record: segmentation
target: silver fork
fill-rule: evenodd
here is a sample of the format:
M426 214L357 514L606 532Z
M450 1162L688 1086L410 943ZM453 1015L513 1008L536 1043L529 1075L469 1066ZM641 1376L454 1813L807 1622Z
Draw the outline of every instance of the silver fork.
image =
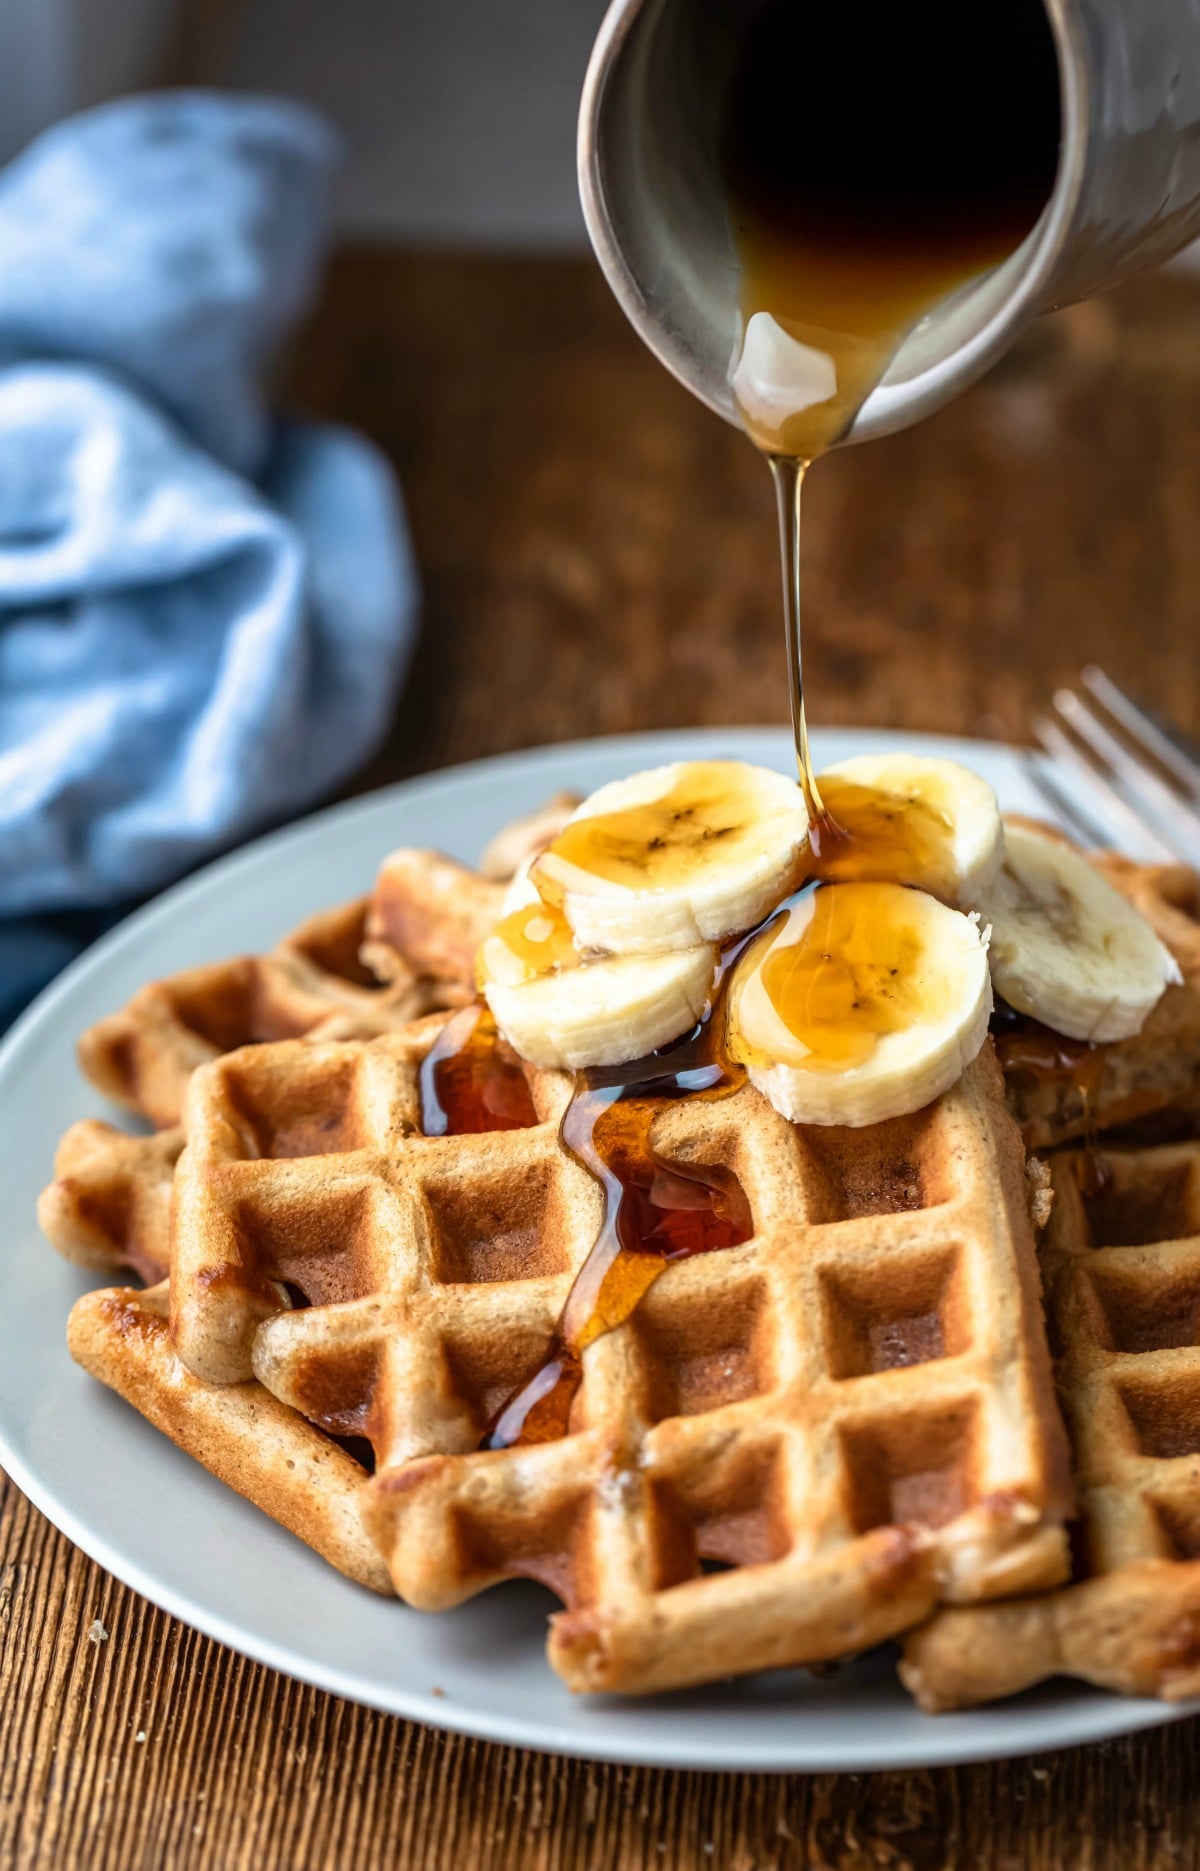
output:
M1084 843L1098 848L1119 848L1132 857L1159 862L1186 862L1200 869L1200 766L1100 669L1090 665L1081 670L1078 689L1062 688L1054 694L1051 713L1037 717L1031 725L1040 750L1023 755L1027 775L1063 825Z

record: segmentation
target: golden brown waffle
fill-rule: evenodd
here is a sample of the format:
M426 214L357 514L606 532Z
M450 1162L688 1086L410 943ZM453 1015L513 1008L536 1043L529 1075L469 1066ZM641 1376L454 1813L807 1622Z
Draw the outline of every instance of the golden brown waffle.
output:
M570 1090L566 1078L511 1064L525 1075L541 1122L533 1129L431 1139L422 1135L418 1068L450 1017L442 1013L369 1043L285 1042L228 1055L196 1075L189 1094L189 1148L177 1171L171 1269L173 1333L188 1367L210 1382L233 1382L250 1377L257 1326L293 1302L312 1308L310 1324L339 1302L362 1299L383 1328L411 1331L418 1321L393 1318L383 1299L410 1279L418 1235L425 1269L432 1254L438 1273L427 1284L452 1287L457 1304L498 1291L491 1283L519 1273L537 1232L567 1222L557 1183L570 1188L588 1246L599 1225L598 1197L588 1174L561 1158L556 1125ZM307 1413L321 1423L331 1412L314 1406Z
M1108 1131L1169 1110L1191 1121L1200 1113L1200 875L1186 867L1138 864L1116 855L1089 855L1094 865L1142 912L1179 963L1183 983L1168 987L1137 1036L1094 1049L1103 1062L1095 1080L1066 1071L1062 1076L1046 1076L1006 1067L1007 1100L1030 1149L1050 1149L1087 1134Z
M379 1592L391 1594L389 1574L364 1528L361 1512L366 1470L345 1450L253 1382L217 1388L203 1383L185 1369L172 1348L166 1316L166 1289L160 1286L149 1291L118 1289L91 1292L76 1303L68 1323L68 1344L79 1365L114 1390L214 1475L301 1538L346 1576Z
M925 1708L963 1707L1011 1694L1056 1674L1072 1675L1118 1691L1180 1699L1200 1693L1200 1143L1191 1142L1140 1149L1064 1153L1052 1161L1054 1204L1041 1255L1058 1386L1068 1423L1082 1515L1074 1584L1062 1591L996 1607L942 1612L906 1644L903 1678Z
M1065 1469L1039 1314L1022 1153L990 1051L929 1111L867 1131L794 1130L749 1087L722 1102L665 1102L652 1139L661 1160L705 1165L742 1184L756 1228L746 1245L670 1265L627 1323L590 1346L568 1436L540 1446L478 1452L492 1413L540 1366L565 1296L601 1224L600 1192L556 1138L566 1083L550 1074L528 1075L540 1122L525 1130L429 1138L418 1134L417 1064L443 1024L436 1018L367 1044L278 1044L224 1057L195 1075L189 1095L189 1146L176 1175L171 1318L179 1356L208 1383L257 1379L323 1430L369 1438L376 1456L365 1512L400 1594L423 1609L449 1606L509 1575L546 1581L569 1607L553 1624L550 1659L574 1688L656 1690L765 1666L839 1658L907 1628L937 1605L1048 1585L1064 1573Z
M409 959L391 950L384 986L359 958L369 906L365 900L311 918L270 953L189 970L141 989L121 1011L100 1021L84 1034L78 1050L85 1072L103 1092L164 1128L158 1141L129 1137L109 1125L89 1120L68 1130L56 1156L56 1181L43 1193L38 1215L46 1236L67 1258L95 1268L132 1271L148 1281L163 1278L168 1266L167 1228L173 1168L185 1141L179 1121L191 1071L227 1051L292 1035L339 1039L397 1030L434 1007L457 1007L471 998L473 948L493 924L504 888L435 853L406 851L392 857L406 877ZM503 836L528 839L529 822L520 821Z
M454 981L464 990L458 1002L474 995L474 961L480 945L500 916L506 886L428 850L404 848L391 853L382 863L366 912L359 957L379 981L400 982L419 976Z
M54 1182L43 1192L38 1205L38 1221L47 1238L67 1259L93 1270L133 1272L149 1285L164 1279L169 1269L169 1218L175 1166L185 1143L181 1126L146 1137L132 1137L98 1120L83 1120L67 1130L56 1153Z
M197 1066L242 1046L313 1034L333 1038L366 1037L396 1028L435 1008L460 1005L473 996L471 940L478 944L495 919L504 890L461 866L430 853L412 852L407 869L409 954L393 951L387 980L381 983L360 958L368 911L366 899L311 917L269 953L192 969L139 989L124 1009L98 1022L83 1035L78 1051L85 1075L106 1095L163 1127L179 1123L188 1079Z
M513 873L547 847L582 800L578 793L560 790L531 813L504 826L484 849L477 874L425 850L402 848L389 855L380 867L367 912L361 958L381 981L403 980L413 973L473 985L475 960L480 946L501 913L507 885Z
M80 1039L79 1056L84 1073L104 1094L163 1128L179 1124L188 1080L195 1067L246 1045L311 1035L331 1039L365 1038L396 1029L430 1011L462 1005L474 996L474 958L499 914L511 871L551 841L580 800L577 794L560 791L531 813L503 827L485 850L480 873L435 852L403 848L383 863L372 896L310 917L266 956L246 956L186 971L138 990L124 1009L96 1023Z

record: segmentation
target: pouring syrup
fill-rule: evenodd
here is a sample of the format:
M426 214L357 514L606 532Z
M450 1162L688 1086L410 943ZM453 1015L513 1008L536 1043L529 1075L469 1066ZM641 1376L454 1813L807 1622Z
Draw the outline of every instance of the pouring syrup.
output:
M862 22L854 10L765 0L747 28L729 92L721 155L742 276L745 341L732 381L747 431L768 460L776 484L792 719L798 772L809 820L809 858L801 895L829 882L904 880L933 857L949 823L928 801L896 802L842 782L818 787L809 750L802 674L800 516L803 481L811 462L843 439L908 332L936 302L1013 251L1034 225L1053 188L1059 137L1057 62L1041 0L981 0L970 17L979 56L968 84L946 85L942 57L962 25L960 0L872 12L872 57L862 56ZM560 1131L562 1144L596 1179L604 1194L603 1227L573 1284L544 1362L493 1418L481 1445L488 1450L544 1441L566 1434L588 1344L624 1322L666 1266L691 1254L728 1250L749 1238L754 1223L741 1191L715 1169L659 1162L652 1145L653 1122L664 1099L728 1097L745 1082L745 1066L729 1052L725 1007L732 970L754 941L768 941L799 900L794 896L723 950L706 1016L684 1040L629 1066L580 1074ZM794 1036L845 1059L862 1057L895 1015L877 979L880 957L904 932L859 924L853 940L832 944L833 892L811 907L812 943L777 960L774 1006ZM578 820L566 836L568 863L615 881L653 887L695 860L697 823L720 835L720 802L671 798L641 824ZM783 369L764 390L763 363Z
M776 482L793 721L799 773L812 819L822 807L809 758L803 696L800 620L800 505L804 478L811 463L845 438L868 395L880 384L902 341L933 306L1010 255L1034 227L1052 192L1058 162L1060 111L1057 58L1042 0L976 0L966 20L959 0L922 0L920 7L853 8L763 0L742 32L725 108L720 157L742 282L743 342L731 382L748 434L768 459ZM969 28L970 64L952 56Z

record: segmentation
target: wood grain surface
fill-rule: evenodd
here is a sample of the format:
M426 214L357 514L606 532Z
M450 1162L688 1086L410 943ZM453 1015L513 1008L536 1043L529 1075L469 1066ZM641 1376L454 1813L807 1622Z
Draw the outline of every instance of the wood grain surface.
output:
M1191 1719L1138 1739L1021 1762L938 1772L777 1780L592 1767L461 1740L359 1709L256 1667L153 1610L72 1549L0 1476L0 1865L94 1871L386 1867L417 1871L800 1871L939 1871L943 1867L1146 1871L1200 1864L1200 1731ZM638 347L587 261L461 260L354 250L337 261L323 307L288 365L289 401L367 429L400 468L425 588L425 631L393 733L361 785L540 741L673 724L784 720L786 694L768 475L746 444L690 400ZM914 432L834 457L814 473L806 518L808 671L813 719L1022 737L1031 711L1090 658L1195 731L1200 723L1200 288L1162 277L1043 323L984 384Z

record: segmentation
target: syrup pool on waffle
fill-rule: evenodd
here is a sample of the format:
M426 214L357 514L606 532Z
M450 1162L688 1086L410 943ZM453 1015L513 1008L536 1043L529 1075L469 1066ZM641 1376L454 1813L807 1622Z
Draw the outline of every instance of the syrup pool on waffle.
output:
M700 1254L733 1248L750 1239L752 1224L748 1203L735 1178L717 1169L663 1161L652 1148L651 1134L662 1100L688 1097L709 1099L730 1096L744 1081L744 1072L716 1045L716 1027L710 1018L663 1056L640 1061L622 1074L580 1074L559 1134L566 1150L599 1181L605 1202L601 1230L573 1284L547 1356L530 1379L501 1407L484 1435L483 1447L495 1449L555 1439L567 1432L572 1404L582 1380L582 1355L592 1341L626 1322L647 1290L669 1264Z
M538 1121L528 1082L518 1058L499 1037L492 1014L477 1002L460 1010L449 1020L421 1064L419 1079L421 1131L429 1137L528 1128Z
M1106 1054L1102 1047L1068 1037L1021 1013L1002 1001L997 1001L990 1023L997 1054L1006 1076L1019 1074L1037 1084L1056 1083L1068 1086L1077 1096L1083 1109L1087 1135L1091 1135L1094 1109L1099 1098L1104 1078Z

